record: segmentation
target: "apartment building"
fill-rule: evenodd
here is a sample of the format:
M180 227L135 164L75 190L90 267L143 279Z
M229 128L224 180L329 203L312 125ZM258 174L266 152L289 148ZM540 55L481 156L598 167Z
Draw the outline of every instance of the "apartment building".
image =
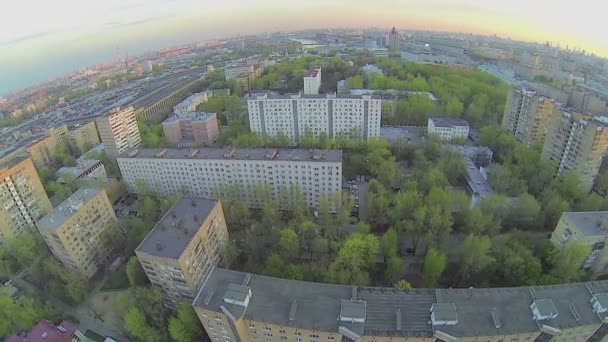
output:
M193 306L210 339L215 342L241 341L338 342L382 342L397 341L420 342L452 342L561 341L566 342L603 341L608 332L608 281L529 287L469 289L401 289L316 283L276 278L215 268L200 290L193 302Z
M308 70L304 76L304 95L318 95L321 84L321 66L313 66Z
M248 100L249 123L251 131L268 136L285 135L296 145L308 132L317 137L323 134L330 138L342 136L354 136L365 139L380 136L382 101L379 96L364 95L360 96L346 95L273 95L264 94Z
M31 158L18 157L12 160L0 168L0 242L6 239L14 238L26 230L31 230L35 228L35 222L52 210L52 206L45 191L34 166Z
M102 143L108 156L115 157L129 149L138 147L141 141L141 139L137 124L136 118L132 105L125 108L116 107L107 114L96 119L96 123Z
M136 249L135 253L152 285L161 288L164 294L165 304L175 308L179 302L184 300L191 302L212 269L219 264L224 244L228 239L228 232L220 200L212 200L188 197L183 197L170 208Z
M210 96L208 90L203 92L195 93L183 100L173 107L173 113L178 115L180 114L184 114L192 112L195 112L197 107L201 104L207 102Z
M110 256L113 249L124 236L121 230L116 231L111 227L120 227L105 190L96 188L81 188L36 223L37 228L51 251L69 271L76 273L84 278L91 278L102 265L111 263Z
M92 148L100 144L101 143L95 122L96 121L91 121L84 124L78 124L72 125L68 127L68 140L73 149L77 150L79 153L83 154Z
M50 135L51 136L41 136L31 137L22 143L26 146L22 147L31 158L35 166L38 168L45 166L52 166L55 162L55 157L56 149L57 145L54 136Z
M55 143L58 144L63 145L67 143L68 137L68 127L66 124L62 124L54 127L52 127L47 130L47 134L54 137Z
M290 150L266 149L227 149L217 148L185 149L170 148L166 149L142 149L129 151L117 159L122 176L130 192L135 193L144 192L148 189L156 189L165 196L181 192L188 196L207 198L218 198L227 186L238 186L241 192L241 196L252 207L259 205L259 200L255 195L255 187L263 183L269 188L272 199L277 200L282 189L298 186L305 201L311 207L318 206L319 197L324 194L340 193L342 178L342 151L334 150L310 150L296 149Z
M570 170L576 170L579 174L587 189L591 189L598 173L604 156L608 148L608 125L593 117L587 117L577 113L564 110L559 110L553 118L543 148L542 155L545 160L552 160L558 163L557 174L561 175Z
M219 127L216 113L196 112L186 112L188 113L175 114L167 118L162 124L163 130L165 137L170 144L182 147L202 146L212 144L216 140L219 135Z
M568 243L577 242L588 247L589 253L581 267L595 276L602 275L608 273L608 248L605 248L608 241L608 211L597 211L595 212L565 212L563 213L552 234L550 240L559 249L565 247Z
M449 141L453 139L467 139L469 132L469 126L468 122L462 119L456 118L434 117L428 119L427 126L427 134L434 134L440 137L441 140L445 141Z
M528 146L544 143L553 114L555 102L554 100L543 96L533 91L527 90L520 88L510 90L507 100L502 122L502 128L508 132L514 135L517 141Z
M260 76L261 72L260 65L257 65L245 63L238 63L236 64L228 65L224 68L225 78L228 81L232 79L236 79L240 77L250 78L253 79Z

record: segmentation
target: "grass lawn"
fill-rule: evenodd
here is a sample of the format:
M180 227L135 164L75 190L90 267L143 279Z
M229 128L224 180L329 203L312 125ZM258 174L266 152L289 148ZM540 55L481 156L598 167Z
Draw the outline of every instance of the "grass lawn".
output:
M113 290L124 289L128 288L130 285L126 273L126 264L123 264L112 274L105 284L101 287L101 291Z

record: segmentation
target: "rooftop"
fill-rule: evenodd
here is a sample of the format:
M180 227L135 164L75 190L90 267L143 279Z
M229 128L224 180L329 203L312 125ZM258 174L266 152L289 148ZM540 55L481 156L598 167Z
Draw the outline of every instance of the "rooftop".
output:
M368 95L364 94L360 95L340 94L323 94L315 95L293 94L275 95L266 93L253 97L248 100L277 100L300 99L381 99L381 97L377 95Z
M436 330L456 337L479 336L497 336L521 333L536 333L544 325L557 329L567 329L579 326L601 323L605 317L594 313L590 300L594 294L608 293L608 281L529 287L464 289L417 289L401 290L393 288L363 287L308 282L282 279L215 268L202 287L194 301L193 305L220 312L222 306L234 316L281 325L333 332L337 332L340 326L358 334L363 333L368 336L431 337ZM237 288L251 290L250 300L246 306L227 303L224 298L227 290ZM543 308L545 303L551 304L550 310L559 313L539 322L534 321L531 306L535 302ZM450 321L450 325L430 325L432 307L439 321Z
M213 200L187 197L181 197L164 215L140 244L136 250L140 252L155 256L176 259L180 256L193 237L198 231L201 225L218 202L217 200Z
M25 337L11 336L5 341L16 342L71 342L73 336L77 329L74 324L68 321L63 321L57 327L50 321L41 321L29 331Z
M206 121L212 118L216 115L216 113L198 112L187 112L189 113L179 114L174 114L170 116L165 120L164 119L163 123L167 123L174 122L178 120L204 121Z
M469 127L469 123L465 120L458 118L437 117L433 117L429 119L432 120L435 126L441 127L445 127L464 126Z
M160 148L144 148L142 149L133 149L125 152L118 158L134 158L179 159L203 159L207 160L222 159L245 160L266 160L289 161L306 161L329 162L342 162L342 150L317 150L295 149L238 149L230 148L226 149L222 148L168 148L164 149Z
M314 67L309 68L305 75L305 77L317 77L318 73L321 71L321 67L317 66L312 66Z
M48 214L35 224L39 230L54 230L60 227L76 212L86 203L96 196L100 192L105 190L96 188L81 188L74 193L55 208Z
M589 237L608 236L608 211L596 211L592 212L564 212L561 219L565 218L571 221L579 230L584 236Z
M69 174L77 178L81 175L86 172L91 168L101 162L100 160L90 159L79 159L76 166L66 167L64 166L57 170L57 174Z

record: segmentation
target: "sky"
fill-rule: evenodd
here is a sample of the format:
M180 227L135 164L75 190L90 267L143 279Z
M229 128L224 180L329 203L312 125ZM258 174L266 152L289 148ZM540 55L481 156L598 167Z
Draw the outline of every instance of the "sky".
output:
M476 0L307 0L303 1L275 0L22 0L2 0L0 7L0 96L13 89L58 76L62 73L114 58L125 53L136 54L151 50L174 45L241 34L333 27L377 27L464 32L498 35L520 40L558 43L562 46L578 47L608 57L608 24L602 2L598 0Z

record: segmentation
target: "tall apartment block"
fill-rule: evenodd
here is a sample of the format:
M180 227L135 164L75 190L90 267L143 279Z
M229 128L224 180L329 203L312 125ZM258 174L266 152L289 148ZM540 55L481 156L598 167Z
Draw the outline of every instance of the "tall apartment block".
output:
M57 145L55 139L53 135L43 136L32 137L24 142L22 143L25 145L23 148L31 158L35 166L38 168L45 166L52 166L55 162L55 154Z
M350 95L283 95L271 96L265 94L248 100L249 123L251 131L264 135L273 136L280 134L286 135L292 142L297 144L303 136L310 132L313 136L318 137L323 134L330 138L342 136L355 136L365 139L380 136L382 101L379 96L364 95L360 96Z
M304 95L318 95L321 84L321 67L315 66L309 69L304 76Z
M115 157L129 149L138 147L141 141L133 106L129 106L125 108L116 107L107 114L96 119L97 128L106 152L108 156Z
M56 144L62 144L62 145L67 143L68 135L68 127L66 124L62 124L54 127L52 127L47 130L47 134L50 136L53 136Z
M605 341L608 334L608 281L530 287L447 289L401 289L316 283L276 278L215 268L200 290L193 302L193 307L211 340L215 342L285 341L298 342L373 342L405 341L410 342L442 342L479 341L504 342L509 341L596 342Z
M502 128L508 132L512 133L518 142L530 146L537 144L543 144L554 112L554 100L540 95L533 91L517 88L510 91L508 96L502 123Z
M118 235L114 232L110 237L103 234L112 234L107 230L110 226L119 224L105 190L96 188L81 188L69 197L51 212L35 224L51 251L62 263L67 269L85 278L91 278L102 264L111 262L110 256L115 244L110 245L108 241L116 242L125 237Z
M194 112L175 114L167 118L162 124L163 130L165 137L170 144L180 147L204 146L213 143L219 135L219 128L216 113Z
M19 235L26 230L31 230L35 229L35 222L52 210L52 206L49 200L32 162L31 158L18 157L0 167L0 241L13 238Z
M219 263L224 245L228 238L228 232L220 200L213 200L183 197L171 207L136 249L135 253L152 285L162 289L165 301L169 306L174 307L181 301L185 300L191 302L212 269Z
M151 189L156 189L165 196L181 192L188 196L208 198L217 198L227 186L234 185L240 186L242 198L247 201L252 208L259 204L254 194L256 186L262 184L269 186L272 199L277 200L282 189L296 186L300 189L305 203L312 207L318 206L319 197L324 194L330 195L341 192L342 173L342 151L334 150L317 150L313 151L300 149L286 150L268 149L229 149L215 148L189 149L166 148L168 149L146 149L132 150L120 156L117 160L123 179L131 193L139 193ZM138 188L145 185L145 189Z
M608 148L608 125L592 117L586 117L578 113L559 110L553 118L543 149L542 154L543 158L547 160L552 160L558 162L557 174L560 175L570 170L576 170L580 175L587 189L591 189L598 173L604 156Z
M68 127L68 141L72 148L83 154L101 143L98 133L97 128L95 121L91 121L84 124L78 124L72 125Z

